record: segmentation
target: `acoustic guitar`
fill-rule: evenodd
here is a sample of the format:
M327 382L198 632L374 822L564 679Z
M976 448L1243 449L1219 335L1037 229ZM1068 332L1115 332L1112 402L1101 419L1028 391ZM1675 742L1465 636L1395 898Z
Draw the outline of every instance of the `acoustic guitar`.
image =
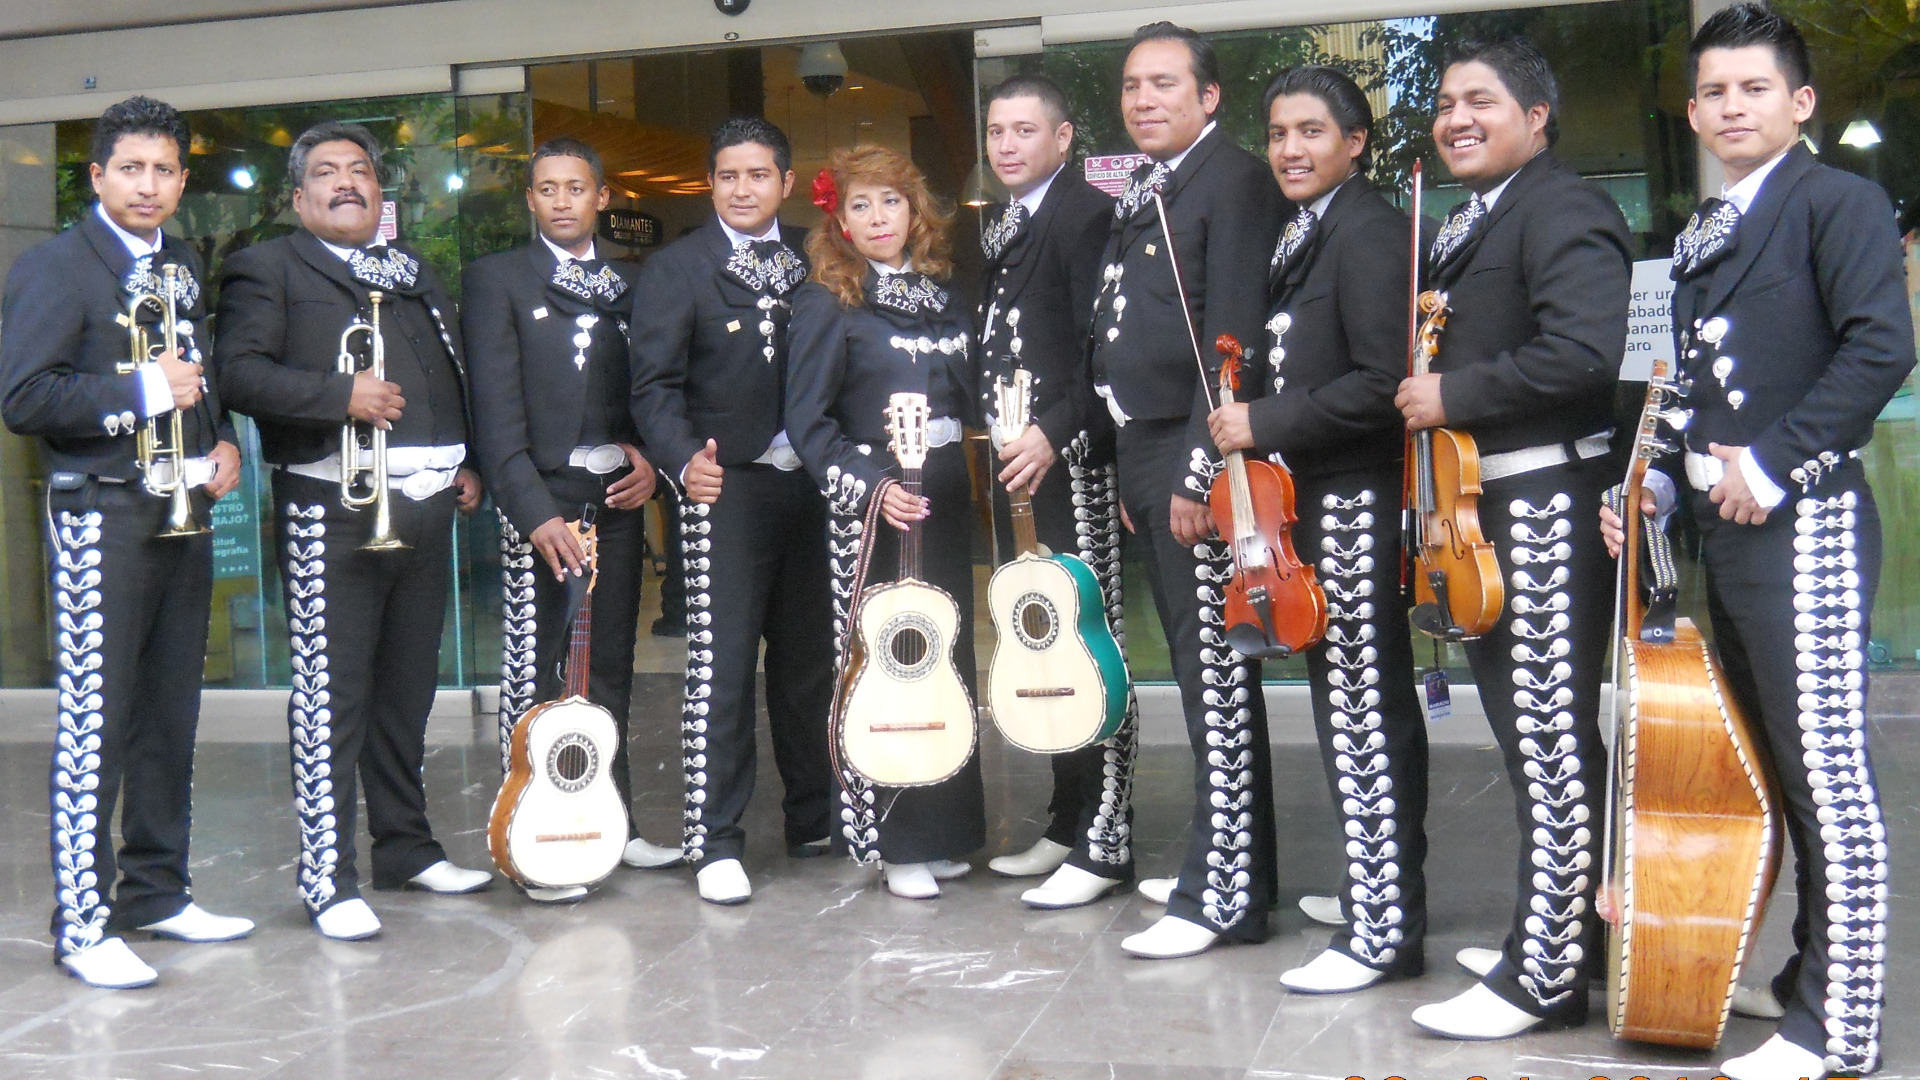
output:
M487 834L490 853L501 872L526 887L557 888L589 885L604 879L617 867L628 837L629 817L608 770L618 746L617 726L609 711L587 700L593 587L597 579L597 536L587 514L574 529L585 553L586 574L576 581L578 610L572 621L563 698L532 706L515 725L511 736L508 771L491 809Z
M1108 622L1103 591L1094 572L1077 555L1047 552L1037 541L1030 496L1025 487L1008 495L1017 556L996 570L988 587L989 608L998 636L988 675L988 702L995 725L1012 744L1037 753L1059 753L1078 749L1114 735L1124 718L1129 684L1126 663ZM995 432L1002 445L1020 436L1030 424L1032 373L1016 368L1011 379L999 378L995 384Z
M1641 516L1638 496L1650 459L1673 449L1656 437L1660 422L1682 430L1690 415L1672 404L1687 388L1670 380L1670 361L1655 361L1626 483L1608 497L1626 531L1617 581L1613 762L1609 798L1607 877L1600 892L1601 913L1608 925L1608 1016L1616 1038L1711 1050L1720 1040L1740 973L1754 942L1779 863L1781 831L1762 740L1730 696L1714 652L1691 621L1674 615L1678 581L1668 540L1656 523Z
M834 717L834 735L840 763L876 786L909 787L937 784L957 774L973 754L977 735L973 702L953 663L952 647L960 628L958 606L945 590L921 580L921 523L917 522L899 538L899 573L894 581L863 588L856 601L853 630ZM925 394L891 394L888 410L892 450L902 470L902 486L917 497L927 449L928 403ZM882 491L873 494L876 509Z

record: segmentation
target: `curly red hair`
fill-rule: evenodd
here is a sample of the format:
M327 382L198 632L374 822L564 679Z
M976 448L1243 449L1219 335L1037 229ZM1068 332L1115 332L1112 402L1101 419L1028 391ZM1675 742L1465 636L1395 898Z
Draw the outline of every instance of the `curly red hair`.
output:
M835 207L844 205L850 185L858 183L891 188L905 196L911 210L906 253L915 271L943 280L952 274L950 231L954 215L930 192L923 174L906 155L885 146L864 144L832 151L826 168L816 180L815 192L823 196L830 178ZM847 308L864 304L863 282L869 265L845 234L835 213L826 213L822 225L810 232L806 247L812 266L812 278L835 294Z

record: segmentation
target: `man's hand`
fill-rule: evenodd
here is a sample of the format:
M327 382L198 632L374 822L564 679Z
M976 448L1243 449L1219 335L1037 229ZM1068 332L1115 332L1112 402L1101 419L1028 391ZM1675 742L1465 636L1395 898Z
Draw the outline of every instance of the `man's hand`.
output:
M1600 530L1610 555L1615 558L1619 557L1624 545L1624 532L1622 519L1611 509L1603 503L1599 509ZM1640 492L1640 512L1643 517L1654 517L1659 511L1655 494L1643 486Z
M240 482L241 456L239 449L232 442L220 441L207 456L215 467L214 477L202 487L212 499L217 501L236 488Z
M655 473L652 467L634 446L622 443L621 447L633 471L608 486L604 502L609 509L630 510L642 506L654 491L656 480Z
M1248 450L1254 447L1249 417L1249 406L1245 403L1236 402L1224 405L1213 411L1208 418L1209 432L1217 448L1223 453Z
M1008 463L997 475L1010 494L1025 485L1029 494L1036 492L1044 476L1055 460L1055 452L1045 434L1037 424L1030 424L1019 436L1004 445L998 455L1000 460Z
M1178 543L1190 547L1214 536L1215 527L1208 504L1191 500L1175 493L1171 498L1169 526L1171 534Z
M180 358L180 351L176 349L160 356L157 361L166 380L176 409L185 410L193 408L203 398L204 376L202 365L185 361Z
M1765 522L1769 513L1768 508L1761 506L1748 486L1739 461L1746 448L1710 443L1709 452L1725 464L1723 477L1709 492L1709 500L1720 507L1719 517L1744 525L1759 525Z
M716 503L722 491L724 470L717 462L717 442L710 438L701 450L697 451L689 461L683 473L685 490L688 498L695 502L709 504Z
M1133 534L1137 532L1136 528L1131 520L1123 501L1119 508L1119 514L1121 523L1125 529L1129 534Z
M573 530L563 518L556 516L536 527L528 539L530 543L545 561L557 579L564 581L569 572L577 576L584 570L585 552Z
M483 495L483 485L479 476L474 470L462 467L456 471L452 485L456 493L456 506L461 513L470 514L478 509Z
M1440 389L1441 375L1435 372L1407 378L1400 384L1394 400L1395 407L1400 410L1409 429L1416 430L1442 426L1447 422Z
M377 428L388 429L401 417L405 404L399 385L374 378L369 372L355 373L348 409L349 416L353 419L374 424Z
M892 525L903 532L909 530L912 524L930 516L930 500L910 494L902 484L894 484L887 488L882 500L882 515Z

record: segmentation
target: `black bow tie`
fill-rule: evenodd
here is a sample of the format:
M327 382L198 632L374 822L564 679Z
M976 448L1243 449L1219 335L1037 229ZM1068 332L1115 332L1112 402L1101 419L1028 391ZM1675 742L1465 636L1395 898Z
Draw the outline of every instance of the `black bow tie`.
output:
M602 259L588 260L566 260L559 263L549 283L551 293L557 300L583 302L602 314L621 314L625 306L619 303L627 289L626 281Z
M173 259L162 249L136 258L122 284L129 296L145 293L165 297L164 266L171 265L175 267L174 290L173 300L177 311L184 313L196 307L200 297L200 286L188 266Z
M727 272L754 292L782 297L806 278L806 267L797 254L779 240L766 239L753 241L735 246L726 265Z
M1303 208L1287 224L1278 238L1275 250L1270 260L1270 281L1277 283L1285 281L1297 267L1304 263L1312 247L1312 242L1317 232L1318 218L1309 208Z
M1689 281L1705 273L1725 258L1734 248L1741 211L1733 204L1723 199L1711 197L1702 202L1675 240L1671 276L1675 281Z
M1005 210L986 231L982 238L983 253L988 261L996 261L1008 250L1021 235L1029 219L1029 215L1024 204L1016 200L1008 204Z
M409 255L385 244L349 252L348 261L352 277L371 288L406 295L417 295L422 291L419 284L420 262Z

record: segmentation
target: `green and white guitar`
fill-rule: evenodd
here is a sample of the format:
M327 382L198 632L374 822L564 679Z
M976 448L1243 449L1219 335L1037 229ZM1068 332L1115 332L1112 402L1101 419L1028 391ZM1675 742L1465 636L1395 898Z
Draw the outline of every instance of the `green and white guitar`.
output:
M988 702L996 727L1016 746L1039 753L1060 753L1081 748L1114 735L1124 717L1130 681L1123 656L1108 623L1103 593L1095 573L1075 554L1049 553L1037 541L1029 494L1023 490L1010 494L1011 522L1018 556L997 569L989 585L989 609L999 637L988 674ZM1002 446L1023 433L1030 423L1031 374L1016 368L1011 379L996 379L995 433Z

